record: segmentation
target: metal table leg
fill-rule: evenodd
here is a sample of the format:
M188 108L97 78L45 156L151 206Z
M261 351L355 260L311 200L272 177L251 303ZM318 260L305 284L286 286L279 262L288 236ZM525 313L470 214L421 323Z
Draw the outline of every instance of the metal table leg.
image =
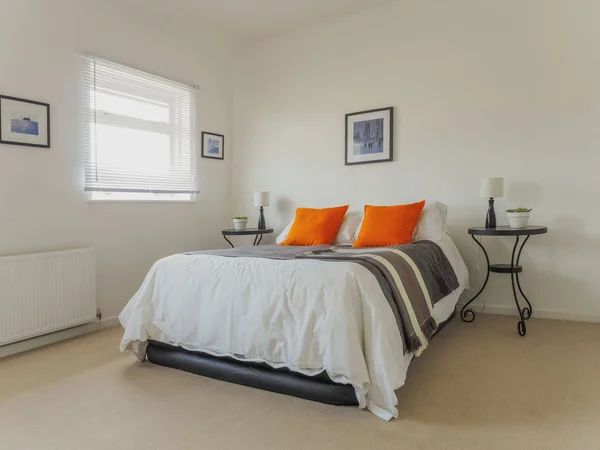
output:
M232 249L233 247L234 249L234 245L231 242L226 236L227 235L223 235L224 239L228 242Z
M514 267L517 265L515 259L515 255L519 242L519 236L517 235L513 249L511 259L511 281L513 294L516 306L519 312L520 320L518 323L518 332L520 336L525 336L527 331L526 328L524 313L520 306L515 286L515 276L518 280L518 276L515 272Z
M517 286L521 294L527 303L527 307L523 308L523 316L525 320L529 319L532 314L532 306L530 302L524 293L521 287L518 272L516 275ZM516 265L519 265L521 254L524 246L528 240L532 235L528 235L522 244L519 251L517 256Z
M462 307L461 312L461 317L463 321L468 322L473 322L475 318L475 314L472 309L467 309L468 306L482 293L488 282L490 274L490 266L488 254L482 244L476 239L475 235L471 235L473 239L479 246L483 251L486 261L487 272L485 280L482 286L477 294L473 297Z

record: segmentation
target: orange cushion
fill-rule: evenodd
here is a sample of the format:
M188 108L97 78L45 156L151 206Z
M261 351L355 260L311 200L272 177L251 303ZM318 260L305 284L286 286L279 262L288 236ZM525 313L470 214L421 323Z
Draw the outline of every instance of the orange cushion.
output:
M339 228L343 220L349 205L339 207L318 209L306 208L297 208L295 218L289 233L285 241L279 244L283 246L300 246L331 245L335 238Z
M365 206L363 222L357 239L352 247L380 247L397 245L411 243L413 233L425 204L424 200L417 203L393 206Z

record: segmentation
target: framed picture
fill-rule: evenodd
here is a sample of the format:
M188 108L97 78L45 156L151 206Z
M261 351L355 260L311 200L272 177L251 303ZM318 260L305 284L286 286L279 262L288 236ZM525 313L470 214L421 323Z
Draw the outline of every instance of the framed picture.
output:
M350 165L392 161L393 159L393 107L383 108L346 114L345 130L346 134L345 139L345 164Z
M202 132L202 149L201 156L205 158L210 158L224 160L224 136L219 134L212 133L206 132Z
M7 144L37 147L50 148L50 106L49 104L18 98L0 95L0 143Z

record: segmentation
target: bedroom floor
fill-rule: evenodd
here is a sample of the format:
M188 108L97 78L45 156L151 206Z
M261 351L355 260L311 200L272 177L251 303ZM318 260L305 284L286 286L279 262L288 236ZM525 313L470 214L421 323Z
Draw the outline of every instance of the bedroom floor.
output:
M121 328L114 328L0 360L0 449L20 450L173 449L319 449L323 448L424 449L599 449L600 442L600 325L532 319L525 340L517 336L515 317L480 315L473 324L465 324L456 319L433 341L428 351L411 365L406 386L398 391L400 418L387 423L367 412L349 407L334 407L235 385L149 364L134 363L131 356L118 353Z

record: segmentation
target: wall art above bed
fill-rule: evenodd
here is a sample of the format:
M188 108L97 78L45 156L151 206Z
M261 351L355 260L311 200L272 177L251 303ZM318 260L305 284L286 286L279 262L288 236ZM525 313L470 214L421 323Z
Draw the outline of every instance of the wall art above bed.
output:
M345 165L351 165L393 161L393 107L383 108L346 114L345 130L346 134L345 139Z
M7 96L0 95L0 143L7 144L37 147L50 148L50 106L49 104Z

